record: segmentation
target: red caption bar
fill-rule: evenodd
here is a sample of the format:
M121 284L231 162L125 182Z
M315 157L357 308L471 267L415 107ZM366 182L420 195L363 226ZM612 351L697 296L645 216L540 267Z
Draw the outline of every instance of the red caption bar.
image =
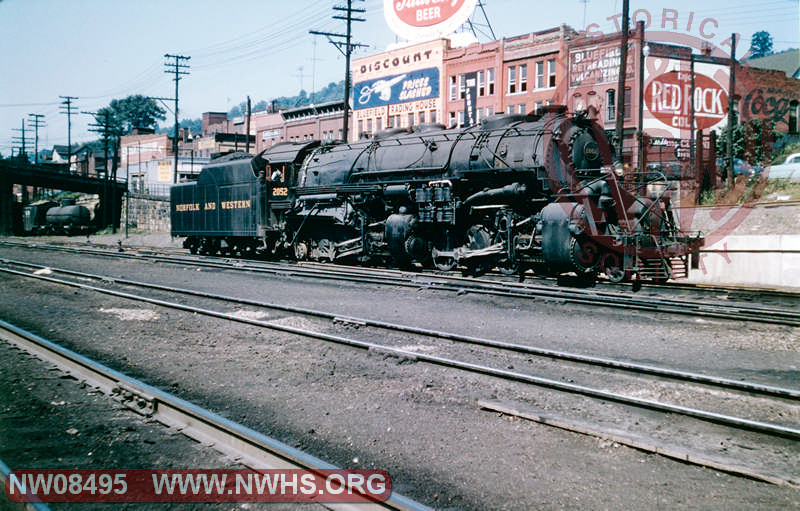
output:
M98 470L23 470L12 471L5 479L5 491L9 499L16 502L40 501L45 502L286 502L299 503L322 502L329 503L382 502L391 495L391 479L386 471L361 469L347 470L326 470L312 471L296 469L276 470L162 469Z

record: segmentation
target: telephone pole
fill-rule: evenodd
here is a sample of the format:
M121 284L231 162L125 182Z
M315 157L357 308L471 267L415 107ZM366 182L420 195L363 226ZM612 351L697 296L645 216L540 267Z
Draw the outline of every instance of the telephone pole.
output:
M20 137L13 137L15 142L21 142L21 149L19 155L21 159L26 157L26 133L30 132L30 128L25 128L25 121L23 118L21 121L21 128L17 129L12 129L12 131L20 132ZM12 155L13 157L13 150Z
M334 6L333 9L346 14L333 16L333 19L337 19L346 21L346 34L333 33L311 30L310 33L314 35L323 35L327 37L329 42L335 46L345 57L345 63L344 112L342 141L347 142L348 138L350 90L351 86L350 62L352 53L354 48L362 47L366 47L366 45L351 42L352 36L352 23L367 21L363 18L352 17L354 13L363 14L367 11L362 8L353 8L353 0L346 0L346 6ZM365 0L356 0L362 2Z
M42 114L28 114L32 119L34 124L35 142L35 164L38 164L38 131L40 126L45 127L41 120L45 116Z
M615 128L618 147L618 158L621 165L623 162L624 116L625 105L624 100L627 67L628 39L629 25L629 0L623 0L622 33L620 51L620 59L616 102L617 106Z
M72 149L71 144L71 118L72 112L75 107L72 105L72 101L79 98L70 96L58 96L64 100L61 104L61 113L67 115L68 121L68 144L67 167L69 169L71 169L71 153Z
M175 81L174 114L175 123L174 128L173 146L174 158L173 183L177 183L178 167L178 132L179 128L178 115L178 86L181 76L189 74L188 70L189 68L188 64L182 63L189 60L191 57L179 55L165 54L164 57L168 59L173 59L173 62L165 62L165 72L174 74L173 80Z

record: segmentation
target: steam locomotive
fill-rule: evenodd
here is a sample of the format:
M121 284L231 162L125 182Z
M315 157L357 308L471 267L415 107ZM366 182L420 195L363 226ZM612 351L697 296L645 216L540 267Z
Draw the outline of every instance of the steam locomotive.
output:
M255 156L233 153L206 166L195 183L174 186L171 191L172 236L185 237L184 246L194 253L250 256L258 254L302 260L375 262L400 267L421 264L447 271L457 266L468 272L479 272L495 267L508 275L530 269L552 275L572 274L593 280L600 270L612 280L679 278L688 272L688 258L702 247L702 237L680 232L671 209L668 189L648 193L648 182L621 183L612 166L612 149L600 126L585 115L568 115L563 107L550 106L540 115L501 115L484 119L479 126L452 130L436 124L389 129L356 143L280 143Z

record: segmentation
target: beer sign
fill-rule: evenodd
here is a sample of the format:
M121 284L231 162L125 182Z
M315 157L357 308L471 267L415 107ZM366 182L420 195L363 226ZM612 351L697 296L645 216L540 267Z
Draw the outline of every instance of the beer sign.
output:
M469 19L477 4L477 0L384 0L384 14L390 28L399 36L412 41L437 38L450 34Z

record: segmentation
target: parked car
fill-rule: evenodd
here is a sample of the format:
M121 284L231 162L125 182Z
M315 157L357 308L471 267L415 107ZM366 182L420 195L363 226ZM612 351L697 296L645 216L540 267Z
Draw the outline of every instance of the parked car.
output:
M744 175L750 177L757 175L763 170L761 166L753 165L739 158L734 158L733 170L734 176ZM722 173L725 166L725 158L717 158L716 163L718 171Z
M782 164L774 165L767 169L767 173L768 179L788 179L794 181L800 181L800 153L795 153L788 156Z
M654 179L659 177L659 174L663 174L666 179L673 180L681 178L681 165L677 162L656 162L647 164L648 178Z

